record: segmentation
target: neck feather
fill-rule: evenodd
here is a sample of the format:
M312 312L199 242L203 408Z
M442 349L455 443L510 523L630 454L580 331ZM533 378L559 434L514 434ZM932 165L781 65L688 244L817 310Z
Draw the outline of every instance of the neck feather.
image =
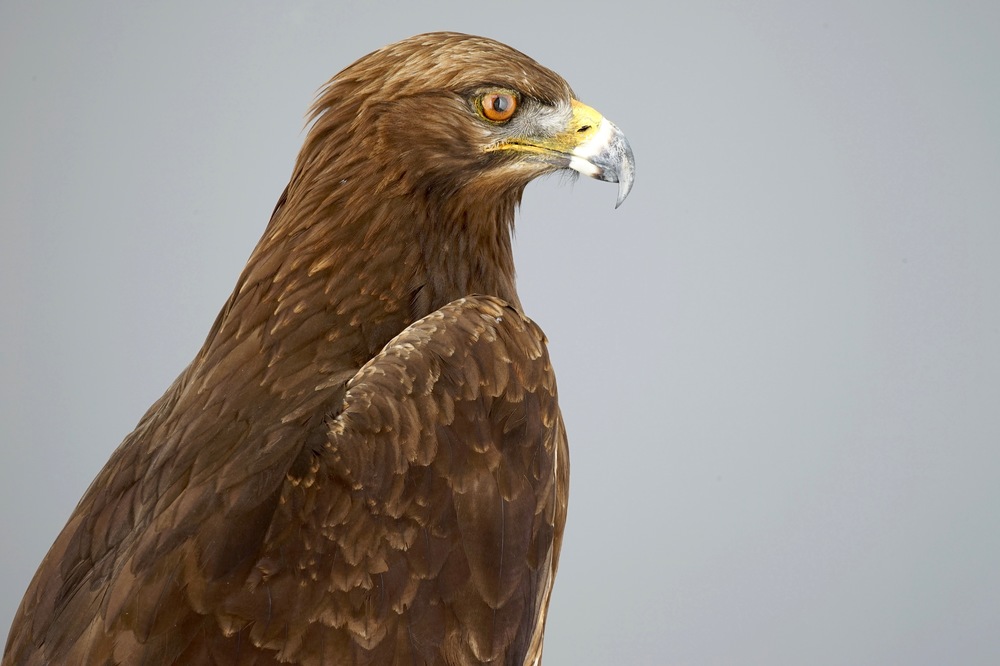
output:
M476 293L495 295L518 307L511 242L514 215L522 191L497 194L445 188L424 190L421 197L412 187L382 186L382 193L361 192L357 180L349 176L322 184L292 180L206 345L206 353L213 340L226 337L225 332L256 330L265 360L297 353L307 363L326 365L332 370L360 366L406 326L456 298Z

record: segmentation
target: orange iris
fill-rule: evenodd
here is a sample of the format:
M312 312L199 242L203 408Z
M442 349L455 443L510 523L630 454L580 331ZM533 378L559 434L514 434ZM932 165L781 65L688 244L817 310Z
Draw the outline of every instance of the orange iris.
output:
M514 94L507 92L491 92L483 95L481 99L481 106L483 115L489 120L496 122L502 122L510 119L513 115L517 107L517 99Z

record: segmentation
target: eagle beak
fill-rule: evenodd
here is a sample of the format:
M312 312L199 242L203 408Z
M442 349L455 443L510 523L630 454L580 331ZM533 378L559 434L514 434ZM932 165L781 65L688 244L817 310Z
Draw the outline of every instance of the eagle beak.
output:
M569 168L588 176L608 182L617 182L619 186L616 208L624 201L632 187L634 176L634 157L629 143L617 126L592 108L576 100L571 100L569 119L556 133L506 139L485 148L487 152L508 151L527 156L531 159L560 168Z
M617 126L590 107L572 99L572 119L569 127L557 138L569 136L574 138L567 143L576 144L567 152L570 156L568 167L581 173L606 182L617 182L619 186L616 208L620 206L630 192L634 179L634 157L629 142Z

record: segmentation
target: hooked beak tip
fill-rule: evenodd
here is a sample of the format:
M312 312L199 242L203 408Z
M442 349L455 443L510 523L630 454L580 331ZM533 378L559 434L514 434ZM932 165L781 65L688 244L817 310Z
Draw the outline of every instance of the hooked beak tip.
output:
M634 156L627 140L619 130L615 136L620 140L620 152L617 171L618 193L615 209L619 208L627 197L632 188L634 180Z

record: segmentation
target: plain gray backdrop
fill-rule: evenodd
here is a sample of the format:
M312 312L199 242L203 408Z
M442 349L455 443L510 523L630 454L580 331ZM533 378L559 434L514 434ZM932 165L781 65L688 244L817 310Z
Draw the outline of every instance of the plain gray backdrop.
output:
M613 185L554 177L530 185L518 219L516 244L521 300L550 337L572 452L571 514L546 637L546 665L593 664L997 664L1000 655L1000 3L991 2L699 2L222 3L6 2L0 5L0 391L0 637L34 571L84 490L123 437L194 355L233 285L291 172L312 94L355 58L413 33L447 29L494 36L564 75L581 99L614 120L630 138L637 160L636 188L617 212Z

